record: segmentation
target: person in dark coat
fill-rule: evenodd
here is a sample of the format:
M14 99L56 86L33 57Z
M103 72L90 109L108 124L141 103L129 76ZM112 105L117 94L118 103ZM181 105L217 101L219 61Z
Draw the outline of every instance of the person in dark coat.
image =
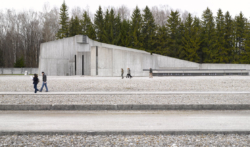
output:
M149 70L149 78L153 78L153 71L151 67Z
M129 78L129 72L130 72L128 67L127 69L127 73L126 78Z
M39 81L38 76L37 74L34 74L33 81L35 92L36 94L38 90L39 92L39 89L37 89L37 85Z
M131 79L132 78L131 73L131 71L129 67L128 70L128 77Z
M48 92L47 81L47 77L43 71L42 73L43 81L42 86L40 90L40 92L42 92L44 85L46 88L46 92Z

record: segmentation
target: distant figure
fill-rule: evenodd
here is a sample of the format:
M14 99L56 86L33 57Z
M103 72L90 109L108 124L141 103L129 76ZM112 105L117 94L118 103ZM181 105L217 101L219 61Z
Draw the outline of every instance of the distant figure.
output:
M132 78L131 73L131 71L129 67L127 70L127 77L131 79Z
M47 82L47 78L44 72L42 72L43 79L42 88L41 86L40 92L42 92L44 85L46 88L46 92L48 92Z
M122 79L125 77L123 76L124 72L124 71L122 67L121 69L121 75Z
M153 72L151 67L149 70L149 78L153 78Z
M38 75L36 74L34 74L33 81L35 92L33 93L38 93L36 92L40 90L38 88L37 90L37 85L39 82Z
M127 68L127 73L126 78L129 78L129 68Z

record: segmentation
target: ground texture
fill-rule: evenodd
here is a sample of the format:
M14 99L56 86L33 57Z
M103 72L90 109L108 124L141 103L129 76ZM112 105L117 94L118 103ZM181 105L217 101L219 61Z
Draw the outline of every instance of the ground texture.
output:
M250 76L234 77L235 76L215 77L155 77L151 79L144 77L135 77L131 79L121 79L117 77L107 78L109 77L81 77L77 76L73 77L54 77L48 76L48 87L50 92L89 92L93 91L104 92L130 91L134 92L139 91L148 91L146 92L155 91L250 91ZM34 92L32 81L29 76L0 76L0 92ZM39 89L41 86L41 81L38 85ZM39 77L40 81L43 78Z
M169 146L173 147L184 146L216 146L220 147L235 146L249 146L250 142L250 135L239 135L235 134L229 135L217 134L211 135L213 134L209 135L158 135L154 136L150 135L134 135L130 136L122 135L99 135L95 136L85 135L30 135L24 135L0 136L0 146L6 147L9 146L25 146L29 147L34 146L50 146L48 147L55 146L92 146L101 147L112 146L116 147L127 146L132 147L139 146L141 147L154 146L158 147L163 146Z
M29 105L44 104L250 104L249 94L170 94L166 95L0 95L0 104L7 104L24 105L31 104Z

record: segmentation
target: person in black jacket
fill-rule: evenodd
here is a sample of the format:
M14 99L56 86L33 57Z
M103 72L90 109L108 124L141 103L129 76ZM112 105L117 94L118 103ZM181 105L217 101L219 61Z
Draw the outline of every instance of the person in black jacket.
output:
M39 89L37 89L37 85L39 81L38 76L37 74L34 74L33 81L35 92L36 94L38 90L39 92Z
M47 81L47 77L43 71L42 73L43 81L42 86L40 90L40 92L42 92L44 85L46 88L46 92L48 92Z

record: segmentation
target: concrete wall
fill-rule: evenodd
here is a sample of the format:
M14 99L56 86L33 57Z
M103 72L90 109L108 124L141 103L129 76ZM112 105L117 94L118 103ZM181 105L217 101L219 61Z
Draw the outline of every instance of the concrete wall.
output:
M46 75L55 76L75 75L75 66L77 66L76 74L78 75L82 75L82 55L87 58L85 60L86 65L84 65L85 71L86 69L85 74L91 75L90 74L90 59L89 44L83 44L79 43L79 40L81 40L82 35L76 35L78 36L70 37L54 41L43 43L42 43L40 47L39 68L39 72L43 71L48 74ZM75 62L75 54L76 56L76 65Z
M38 74L38 68L0 68L0 74L24 74L26 70L27 72L28 70L28 74L36 74L34 73Z
M136 76L148 76L148 72L144 72L143 69L147 69L151 68L156 69L176 69L199 69L199 64L169 57L153 54L152 56L150 53L142 51L143 52L138 52L138 50L123 49L109 48L98 46L98 76L120 76L121 74L121 68L125 69L125 73L127 73L127 68L130 68L131 72L131 75ZM92 47L91 50L91 75L96 75L96 47Z
M200 69L243 69L250 70L250 64L200 64Z
M39 61L39 69L38 73L44 71L47 75L52 76L79 75L83 75L82 68L82 57L84 54L84 75L99 76L120 76L122 67L127 74L127 68L130 68L132 76L148 76L148 72L142 70L151 68L156 69L245 69L250 70L250 65L246 64L200 64L196 63L165 56L155 54L151 54L145 51L129 48L102 43L92 40L81 35L75 35L77 36L62 39L41 44L40 54ZM98 47L98 57L96 57L96 47ZM75 54L76 56L76 62L75 59ZM76 67L76 73L75 70L75 65Z

